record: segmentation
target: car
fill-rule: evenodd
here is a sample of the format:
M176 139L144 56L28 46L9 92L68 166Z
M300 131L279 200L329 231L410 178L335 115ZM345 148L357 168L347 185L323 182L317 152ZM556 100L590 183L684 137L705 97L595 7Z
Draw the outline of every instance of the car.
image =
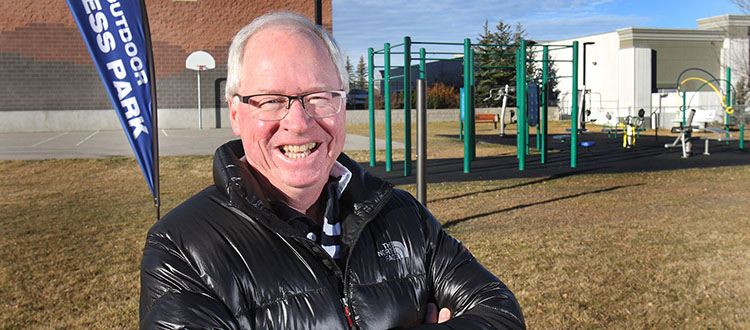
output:
M364 89L352 88L349 92L346 103L346 109L364 109L368 107L368 91Z

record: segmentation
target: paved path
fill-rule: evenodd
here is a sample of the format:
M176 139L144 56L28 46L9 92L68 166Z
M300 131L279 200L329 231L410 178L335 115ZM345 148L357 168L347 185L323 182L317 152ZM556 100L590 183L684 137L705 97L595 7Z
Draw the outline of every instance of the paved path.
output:
M134 156L123 131L119 130L92 131L35 132L21 133L0 133L0 159L36 159L59 158L97 158L115 156ZM159 132L160 156L181 155L206 155L213 154L216 148L225 142L237 138L230 128L224 129L206 129L202 130L188 129L161 129ZM348 134L344 150L369 150L369 138L364 136ZM379 138L376 142L376 149L385 149L385 141ZM403 149L403 143L393 142L393 149Z

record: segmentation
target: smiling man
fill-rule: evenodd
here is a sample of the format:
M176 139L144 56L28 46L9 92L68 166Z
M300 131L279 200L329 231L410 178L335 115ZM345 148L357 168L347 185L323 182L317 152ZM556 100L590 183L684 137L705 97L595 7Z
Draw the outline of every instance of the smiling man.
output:
M149 230L141 264L140 328L312 329L377 329L423 327L462 329L526 328L518 303L506 286L478 263L462 244L445 233L432 215L409 194L371 175L342 153L345 139L345 108L348 77L340 51L328 33L302 17L284 12L261 16L237 33L229 50L226 94L232 128L242 139L220 146L214 157L214 184L172 210Z
M267 28L257 32L246 42L241 63L248 63L239 67L239 84L236 91L230 91L235 86L229 86L227 95L230 106L230 119L235 134L241 136L247 161L261 178L260 182L271 200L282 202L298 212L317 218L322 205L312 206L317 202L337 157L342 152L345 140L345 111L340 111L344 107L347 86L343 86L337 69L326 47L322 47L320 37L307 31L291 26L280 25L273 29Z

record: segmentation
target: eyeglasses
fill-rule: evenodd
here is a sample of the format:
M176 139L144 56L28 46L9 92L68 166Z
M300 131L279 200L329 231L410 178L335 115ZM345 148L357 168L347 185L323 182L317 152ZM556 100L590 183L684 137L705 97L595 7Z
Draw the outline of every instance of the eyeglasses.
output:
M257 94L246 96L237 95L242 103L248 104L255 113L255 117L261 120L270 121L275 121L282 120L288 113L293 100L298 100L307 115L317 119L329 117L336 115L340 110L346 98L346 92L338 90L334 91L322 91L292 96L280 94Z

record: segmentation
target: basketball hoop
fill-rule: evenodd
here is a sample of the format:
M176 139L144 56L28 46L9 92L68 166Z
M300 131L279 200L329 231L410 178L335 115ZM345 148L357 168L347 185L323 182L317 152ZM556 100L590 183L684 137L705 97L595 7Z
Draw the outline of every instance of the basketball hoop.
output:
M197 51L192 53L187 57L186 62L186 68L197 71L198 103L198 123L199 129L202 129L202 116L200 82L200 72L203 71L215 68L215 61L213 57L208 53L204 51Z
M215 61L213 57L208 53L204 51L197 51L192 53L187 57L186 62L186 68L197 71L201 71L215 68Z

